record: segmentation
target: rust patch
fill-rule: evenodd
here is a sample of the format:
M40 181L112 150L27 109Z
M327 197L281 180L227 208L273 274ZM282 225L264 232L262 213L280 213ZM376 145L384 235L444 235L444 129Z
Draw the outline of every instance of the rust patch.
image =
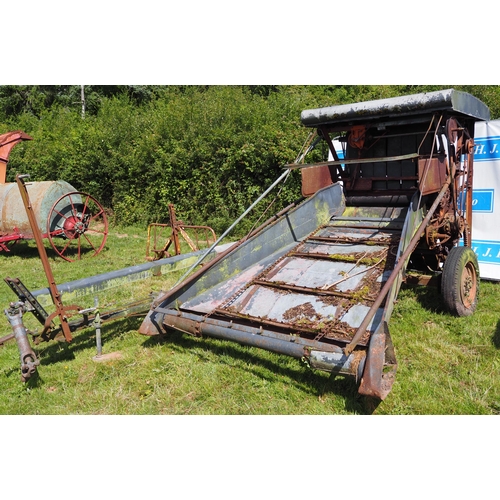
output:
M291 308L284 313L283 317L286 321L290 322L292 326L298 329L306 329L316 333L315 341L324 338L333 339L348 342L352 339L357 329L344 322L340 321L337 317L346 309L337 303L337 313L335 318L326 318L318 314L310 302L297 306ZM363 338L361 343L367 342L369 335L368 331Z
M298 318L305 317L310 319L314 317L318 317L318 316L314 308L310 302L306 302L308 303L303 304L293 307L288 310L283 314L283 318L287 321L293 321Z

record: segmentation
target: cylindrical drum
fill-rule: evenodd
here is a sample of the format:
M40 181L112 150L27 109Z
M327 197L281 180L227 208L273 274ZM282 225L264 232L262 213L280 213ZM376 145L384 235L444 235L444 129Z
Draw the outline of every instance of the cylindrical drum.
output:
M17 183L8 183L4 184L0 184L0 233L11 233L18 232L27 238L32 238L33 234L22 198ZM42 234L47 233L47 224L49 216L53 218L59 216L50 213L55 202L64 195L71 192L76 192L75 188L65 181L59 180L54 181L26 182L26 186L32 207L38 223L38 227Z

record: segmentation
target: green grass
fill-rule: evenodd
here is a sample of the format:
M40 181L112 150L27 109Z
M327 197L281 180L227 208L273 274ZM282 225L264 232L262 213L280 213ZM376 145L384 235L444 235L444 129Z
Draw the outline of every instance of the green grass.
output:
M103 354L119 352L122 358L101 362L96 361L95 331L91 329L77 331L71 343L53 341L35 346L41 364L36 375L25 384L20 381L18 349L14 341L0 347L0 414L52 415L85 414L258 415L354 415L372 413L383 415L491 415L500 413L499 349L500 345L500 283L482 282L478 309L472 317L454 318L442 310L438 291L431 287L405 288L401 292L389 325L399 366L393 391L375 408L358 395L354 379L312 370L296 359L222 340L195 338L177 332L165 337L145 337L137 333L143 317L122 319L103 325ZM54 255L47 243L47 250L56 282L61 283L145 262L147 230L139 228L111 229L106 249L94 259L69 263ZM0 253L0 277L19 277L30 290L47 287L47 283L34 242L19 242L10 254ZM101 310L117 307L172 285L179 276L154 278L99 296ZM0 284L0 308L5 309L15 296L5 284ZM12 332L5 316L0 322L0 337ZM78 305L85 307L93 304L93 297L87 297ZM25 316L26 324L34 319L29 315Z

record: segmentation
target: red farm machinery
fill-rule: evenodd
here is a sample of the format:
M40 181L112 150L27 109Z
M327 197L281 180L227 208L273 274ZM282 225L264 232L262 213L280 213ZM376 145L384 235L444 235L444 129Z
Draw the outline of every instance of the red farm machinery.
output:
M37 226L43 238L47 238L57 255L68 261L78 260L85 256L96 256L103 248L106 242L108 231L107 217L103 208L97 200L88 194L78 191L66 181L43 181L26 183L32 208L36 216ZM23 199L17 183L6 183L6 172L10 153L13 147L20 142L33 139L21 130L0 135L0 251L10 251L10 247L19 241L33 239L35 235L27 217Z

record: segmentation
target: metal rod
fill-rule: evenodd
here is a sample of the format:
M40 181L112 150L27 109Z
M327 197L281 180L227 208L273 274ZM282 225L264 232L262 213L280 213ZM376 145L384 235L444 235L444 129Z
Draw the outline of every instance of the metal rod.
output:
M165 275L172 272L181 271L198 258L202 251L198 251L192 253L180 255L132 266L125 268L57 285L61 295L70 297L68 300L85 295L89 295L98 292L116 287L128 285L130 283L145 279L154 276ZM32 295L37 298L41 304L47 306L51 304L50 290L47 288L32 291Z
M420 155L417 153L410 153L410 154L395 156L375 158L347 159L343 159L336 161L329 161L317 163L307 164L287 164L284 168L289 170L306 168L310 167L319 166L323 166L351 164L372 163L386 162L395 161L407 160L416 158Z
M1 346L7 342L15 338L15 335L12 333L9 334L1 338L0 339L0 346Z
M163 324L167 326L192 335L205 335L211 337L233 341L238 343L297 358L308 358L316 350L315 360L320 361L323 357L325 362L321 369L351 375L358 376L358 370L360 362L364 357L364 353L358 353L349 356L345 355L340 348L332 345L322 345L314 340L307 343L298 341L294 342L289 339L280 339L271 332L262 329L209 318L202 321L195 315L187 313L161 309L164 314Z
M295 285L291 285L282 283L266 281L262 280L256 280L252 281L252 285L256 285L274 289L283 290L288 290L297 292L302 293L308 295L331 296L344 298L351 299L353 298L353 294L338 292L327 289L323 289L302 287ZM367 297L363 300L369 301L373 301L374 299Z
M102 347L101 330L101 326L100 313L98 307L98 296L94 297L95 316L94 323L96 331L96 340L97 352L97 356L101 356L102 354Z
M471 138L468 143L468 150L465 156L467 169L466 174L466 183L465 187L466 197L466 206L465 210L466 220L466 226L464 232L464 245L470 247L472 243L472 215L473 205L472 207L473 199L473 156L474 142Z
M263 193L259 197L252 205L246 209L244 213L240 215L240 216L211 246L186 272L174 285L174 287L180 283L190 274L192 270L200 264L205 258L231 231L263 198L278 184L288 176L291 170L285 170L285 172Z
M49 285L50 292L61 322L61 326L65 339L69 342L73 339L64 310L59 291L58 290L55 281L48 259L45 247L42 238L30 200L26 186L24 182L24 178L28 178L30 175L22 174L17 174L16 179L32 231Z

